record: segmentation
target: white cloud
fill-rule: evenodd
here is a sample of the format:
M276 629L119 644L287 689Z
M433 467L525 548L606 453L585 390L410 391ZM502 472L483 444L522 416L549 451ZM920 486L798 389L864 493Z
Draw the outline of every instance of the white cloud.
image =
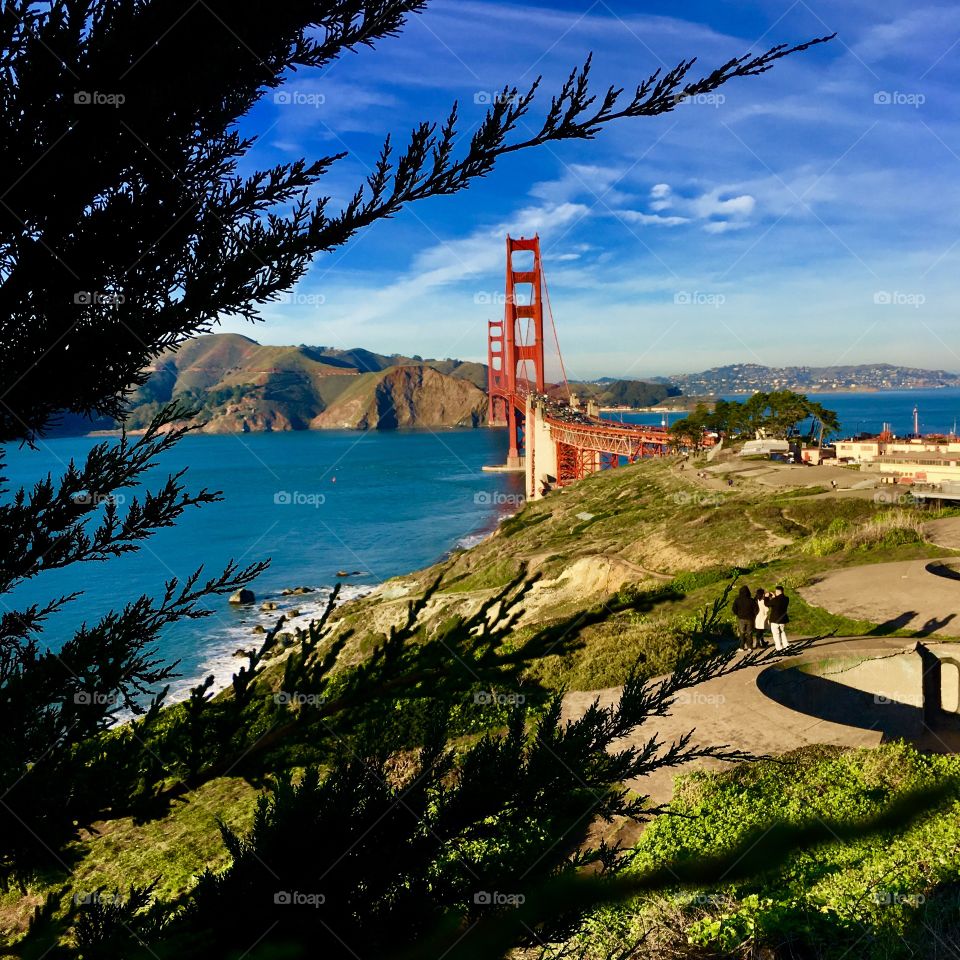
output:
M929 57L931 61L945 51L955 40L956 32L960 27L960 11L954 4L913 9L903 15L868 27L852 46L853 53L869 64L889 58L904 58L910 55Z
M636 223L641 225L664 226L671 227L689 223L690 219L686 217L676 216L661 216L657 214L649 214L632 210L618 210L615 215L619 218L629 223Z
M699 221L703 221L703 229L710 233L717 233L746 226L756 206L755 198L748 194L729 196L730 189L720 187L692 196L686 196L676 193L668 183L657 183L651 189L649 206L655 213L627 209L617 211L617 216L627 222L648 225L673 227ZM664 211L670 211L671 215L660 215Z
M557 204L571 201L581 198L590 202L608 205L625 202L626 195L614 188L624 177L626 169L618 166L605 166L573 163L564 165L562 174L559 178L535 183L529 191L532 197Z
M327 319L335 322L340 319L353 325L376 320L403 312L429 293L450 285L483 277L499 277L503 270L504 236L508 233L516 237L556 231L554 241L564 228L588 215L590 209L580 204L566 203L523 208L509 219L488 227L479 229L464 238L437 243L416 255L403 279L365 292L358 302L350 304L343 318L337 318L335 309Z

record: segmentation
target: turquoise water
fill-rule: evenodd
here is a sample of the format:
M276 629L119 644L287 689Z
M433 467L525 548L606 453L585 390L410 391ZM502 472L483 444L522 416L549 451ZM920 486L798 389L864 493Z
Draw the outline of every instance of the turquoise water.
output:
M44 641L56 649L71 628L144 593L156 597L168 577L185 577L202 563L212 575L232 557L243 564L271 557L271 568L252 585L258 600L275 599L289 609L295 602L306 620L321 604L338 571L362 571L346 580L348 594L432 563L453 548L472 542L494 527L499 514L514 511L523 487L521 477L482 473L483 464L503 462L505 433L486 429L387 433L311 432L188 437L162 458L150 476L150 484L157 488L169 473L188 465L187 488L223 490L225 501L189 511L177 526L157 532L137 554L48 573L0 600L9 609L82 588L83 596L51 621ZM211 600L212 617L171 627L162 639L163 658L182 660L176 692L209 671L225 680L237 663L231 655L240 645L251 646L255 623L271 624L275 615L231 607L223 597ZM5 474L12 490L50 472L56 477L71 457L80 460L96 440L85 438L50 439L36 452L8 446ZM285 599L278 591L300 585L317 588L317 594Z
M894 432L902 436L913 431L913 406L917 405L920 430L924 433L948 433L953 429L955 421L960 425L960 389L930 389L909 391L880 391L868 393L822 393L809 396L826 407L838 413L841 424L841 436L865 432L876 433L882 430L884 422L890 423ZM622 414L625 422L660 425L663 415L657 413ZM683 417L685 413L669 413L668 425ZM621 413L608 412L603 415L615 420L621 419ZM728 395L726 399L743 400L745 395Z

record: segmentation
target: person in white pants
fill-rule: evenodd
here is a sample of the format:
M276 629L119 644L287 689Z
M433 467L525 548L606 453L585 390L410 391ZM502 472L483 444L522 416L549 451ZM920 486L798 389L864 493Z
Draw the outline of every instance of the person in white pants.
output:
M778 651L785 652L789 649L789 643L786 636L785 625L788 619L787 610L789 603L789 598L785 595L783 585L778 585L768 605L769 611L769 624L775 647Z

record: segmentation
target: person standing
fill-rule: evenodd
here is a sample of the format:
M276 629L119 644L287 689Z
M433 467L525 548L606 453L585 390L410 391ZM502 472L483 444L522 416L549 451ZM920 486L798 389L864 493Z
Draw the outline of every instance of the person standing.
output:
M758 588L755 594L754 599L757 606L757 612L754 619L754 632L752 648L757 649L762 648L768 645L764 640L764 636L768 620L769 612L767 602L767 597L771 596L765 592L763 588Z
M788 612L789 599L785 594L783 586L778 584L773 595L769 602L769 618L771 632L776 650L783 652L789 651L789 643L786 636L785 625L788 621Z
M758 611L757 603L753 597L748 586L743 585L733 603L732 611L738 622L739 649L746 650L751 648L755 621Z

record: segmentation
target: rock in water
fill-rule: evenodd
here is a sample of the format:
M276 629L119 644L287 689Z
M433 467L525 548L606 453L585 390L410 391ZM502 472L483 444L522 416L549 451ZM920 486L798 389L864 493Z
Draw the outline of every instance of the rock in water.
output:
M251 604L255 602L255 595L253 591L245 588L242 588L229 597L229 602L232 604Z

